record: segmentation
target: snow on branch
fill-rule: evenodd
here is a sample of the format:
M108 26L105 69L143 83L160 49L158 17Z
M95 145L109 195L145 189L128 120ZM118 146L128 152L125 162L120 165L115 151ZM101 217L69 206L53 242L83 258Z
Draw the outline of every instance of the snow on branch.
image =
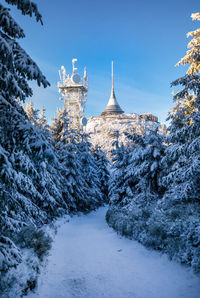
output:
M0 3L0 29L1 27L3 31L11 37L16 38L21 38L25 37L24 31L23 30L15 21L11 16L9 13L10 9L3 7Z
M38 10L37 5L37 4L28 0L5 0L8 4L17 6L17 9L21 10L22 14L25 15L29 15L31 18L33 14L34 15L35 15L37 23L39 20L40 22L43 26L42 17Z

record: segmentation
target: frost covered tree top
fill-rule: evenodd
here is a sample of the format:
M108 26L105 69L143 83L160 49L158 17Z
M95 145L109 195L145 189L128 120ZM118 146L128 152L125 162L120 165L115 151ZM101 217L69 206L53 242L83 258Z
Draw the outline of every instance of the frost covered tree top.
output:
M13 103L14 98L18 98L23 101L27 98L26 97L32 96L32 90L28 84L28 80L35 80L39 86L42 85L46 87L50 84L42 73L37 65L20 45L17 41L17 39L24 38L25 35L23 30L12 17L10 13L10 8L7 8L0 4L0 87L1 91L0 95L5 99L11 103ZM42 18L35 3L28 0L6 0L4 1L11 5L14 5L21 11L23 15L35 16L36 20L42 23Z
M193 75L200 72L200 46L199 48L200 40L200 29L197 29L197 30L187 33L187 37L193 37L191 41L188 43L188 47L189 49L184 57L176 64L177 66L182 64L183 65L190 64L189 68L187 72L188 75ZM200 20L200 13L193 13L191 16L192 20Z

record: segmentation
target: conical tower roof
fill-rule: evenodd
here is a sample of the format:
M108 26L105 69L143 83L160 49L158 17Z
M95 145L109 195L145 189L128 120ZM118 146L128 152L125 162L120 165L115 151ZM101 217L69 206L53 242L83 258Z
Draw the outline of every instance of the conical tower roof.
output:
M111 94L107 105L105 110L103 111L101 115L103 116L106 115L120 114L124 113L122 109L120 107L116 99L115 93L114 90L114 83L113 66L113 60L112 63L112 83Z

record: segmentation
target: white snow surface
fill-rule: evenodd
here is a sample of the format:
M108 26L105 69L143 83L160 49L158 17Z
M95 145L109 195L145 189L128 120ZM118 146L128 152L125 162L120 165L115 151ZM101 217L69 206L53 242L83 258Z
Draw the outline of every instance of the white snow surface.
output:
M148 250L140 244L135 241L119 236L115 231L109 228L105 220L105 214L108 207L103 207L86 215L75 216L67 223L65 219L59 220L58 231L54 240L53 246L46 265L43 269L39 278L38 286L35 293L30 293L27 297L56 298L80 297L83 298L98 298L102 297L111 298L200 298L200 279L188 268L173 261L169 261L167 256L154 251Z
M156 117L150 114L144 115L139 115L134 113L128 114L123 113L119 115L113 115L93 117L89 118L86 128L86 132L91 135L89 141L95 146L97 145L101 147L103 151L107 153L114 148L111 146L116 139L116 131L119 131L119 143L126 145L131 141L126 137L124 133L127 132L131 134L136 132L142 134L148 129L152 129L159 128L160 133L164 134L163 128L165 127L158 122L149 120L148 119L148 115L156 119ZM145 117L146 115L147 119L145 121ZM109 158L109 153L108 156Z

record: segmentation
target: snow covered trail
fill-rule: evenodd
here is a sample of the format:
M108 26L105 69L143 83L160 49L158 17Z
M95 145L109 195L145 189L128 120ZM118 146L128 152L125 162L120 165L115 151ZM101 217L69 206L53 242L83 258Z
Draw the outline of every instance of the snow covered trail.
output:
M170 262L166 256L156 252L148 250L138 243L120 236L107 225L105 220L106 206L87 215L75 216L68 222L61 221L47 264L40 276L38 287L35 292L28 295L29 298L37 297L46 298L66 298L70 297L93 298L98 298L102 297L111 298L186 298L200 298L200 279L192 273L189 269L175 262Z

